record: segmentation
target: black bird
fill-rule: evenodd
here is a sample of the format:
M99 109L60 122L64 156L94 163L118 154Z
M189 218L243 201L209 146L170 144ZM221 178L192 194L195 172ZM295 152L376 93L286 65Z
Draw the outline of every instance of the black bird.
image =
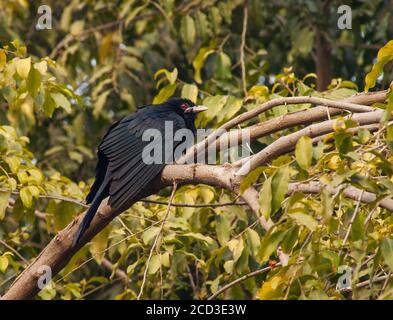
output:
M87 204L91 204L80 225L74 239L74 245L78 243L90 224L102 200L109 196L109 205L114 209L122 208L125 203L134 197L156 177L161 172L165 165L165 161L158 163L146 164L142 156L143 149L148 145L150 141L142 141L142 135L148 129L158 129L161 134L163 146L167 143L165 135L165 122L169 121L173 126L173 133L180 129L189 129L195 134L195 122L196 113L207 110L202 106L196 106L191 100L179 98L172 98L162 104L142 106L134 113L113 124L105 135L98 147L97 155L98 159L95 180L86 199ZM175 146L181 142L171 142Z

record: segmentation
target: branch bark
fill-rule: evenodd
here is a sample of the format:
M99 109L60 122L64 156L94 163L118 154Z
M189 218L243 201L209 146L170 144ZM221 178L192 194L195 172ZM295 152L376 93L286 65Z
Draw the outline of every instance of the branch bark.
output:
M104 199L99 209L89 228L76 247L72 246L73 238L83 214L79 215L64 229L60 231L28 267L20 274L6 293L1 299L9 299L13 300L24 299L32 299L39 290L37 281L41 275L39 271L41 266L45 265L51 267L53 277L65 266L76 252L115 218L119 214L130 207L133 203L145 197L155 193L162 188L174 184L197 184L201 183L226 189L238 195L242 177L236 174L238 167L230 164L218 165L190 164L166 165L161 175L146 189L141 191L139 195L117 210L113 210ZM265 163L281 152L281 148L292 144L302 135L307 134L312 135L314 131L320 134L331 131L332 121L326 121L314 126L310 126L286 137L278 140L250 159L253 167ZM256 111L248 112L228 122L224 127L229 128L242 122L266 110L267 106L272 107L283 103L282 99L276 99L281 101L269 102ZM257 214L259 210L258 191L253 187L249 187L241 196L242 200L247 203L253 212ZM298 125L326 117L326 107L318 107L307 111L309 118L298 118ZM376 123L380 118L382 111L375 111L351 116L361 124ZM355 96L352 101L366 104L385 100L386 92L376 94ZM281 126L282 129L287 125L296 126L295 115L288 114ZM318 103L322 100L313 100L309 97L300 97L296 100L292 99L293 103ZM389 210L393 209L393 199L383 199L378 204ZM364 202L372 202L376 200L375 195L364 192ZM261 224L267 230L273 225L272 221L261 220ZM325 105L344 107L345 104L339 102L330 102ZM359 190L348 189L346 195L350 197ZM308 185L308 192L315 192L318 188L313 185ZM341 110L329 108L330 115L335 112L341 112ZM362 110L357 111L368 111L367 106L363 106ZM300 191L301 186L297 184L296 188ZM352 107L346 103L346 107ZM309 111L317 109L313 113ZM307 191L303 185L303 191ZM299 98L308 98L303 100Z

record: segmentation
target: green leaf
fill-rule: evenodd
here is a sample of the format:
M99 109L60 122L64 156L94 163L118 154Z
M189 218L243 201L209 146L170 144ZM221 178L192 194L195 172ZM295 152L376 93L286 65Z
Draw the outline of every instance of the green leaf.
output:
M65 201L58 203L54 201L50 201L46 210L48 213L52 213L54 217L54 223L55 231L59 231L66 227L72 220L77 213L78 212L78 208L76 204L69 202L65 202Z
M31 68L31 69L28 76L26 85L28 91L32 97L35 97L37 94L41 84L41 74L37 69L33 68Z
M239 238L241 239L233 239L231 240L227 243L228 247L232 253L234 262L238 261L241 256L244 249L244 244L243 239Z
M8 156L10 157L6 157L5 161L8 165L11 171L11 172L16 173L18 172L21 162L22 159L18 157L14 156Z
M181 97L189 99L195 103L196 103L198 94L198 88L196 85L192 84L184 84L182 88L181 95Z
M56 103L55 102L51 96L50 92L46 91L45 92L45 100L43 105L43 109L46 116L51 118L56 107Z
M250 186L258 180L258 179L265 169L262 167L258 167L252 171L241 181L240 188L240 194L241 194Z
M89 248L92 255L96 260L100 264L105 252L103 251L107 248L110 231L110 227L108 226L107 226L94 237L91 242L90 248Z
M9 263L9 261L7 257L3 255L4 256L0 256L0 270L3 274L7 270Z
M379 76L382 74L384 66L390 61L393 60L393 40L391 40L383 47L378 51L377 60L377 61L373 66L371 71L366 75L365 80L365 92L368 92L369 89L374 87Z
M32 202L33 198L31 193L28 187L24 187L20 189L20 196L24 206L27 208L30 208L32 206Z
M272 177L269 177L264 183L260 191L259 196L260 210L260 214L264 216L265 218L269 218L271 214L272 210L272 189L271 185L272 181Z
M291 227L286 234L281 244L282 248L284 253L290 253L291 251L295 245L299 238L299 230L300 230L299 226L295 225L296 226Z
M393 239L387 238L382 241L381 248L381 252L384 259L386 263L389 267L392 272L393 270Z
M154 227L154 226L150 228L143 233L142 238L143 243L146 245L150 242L156 237L160 230L160 228L158 227Z
M258 290L257 294L257 298L261 300L278 300L282 298L283 292L283 283L285 282L285 278L280 275L276 275L271 278L263 283L262 287Z
M71 105L68 99L61 93L52 93L50 94L55 103L56 107L60 107L64 109L67 113L71 113L72 109L71 110Z
M393 125L389 125L388 127L387 125L386 132L386 136L387 144L390 150L392 151L393 149Z
M153 104L159 104L164 102L171 97L174 93L176 89L177 85L175 82L174 84L170 84L162 88L158 94L155 97L153 101Z
M16 92L13 88L9 86L5 86L2 90L2 94L6 100L9 104L12 104L16 97Z
M93 113L94 116L97 117L99 116L102 110L111 91L110 89L103 91L98 97L94 104L94 108Z
M151 258L149 262L148 269L148 274L155 274L159 269L161 265L161 259L160 255L156 254L154 254Z
M47 65L47 61L43 60L43 61L38 62L33 65L34 68L39 71L41 75L45 75L47 71L48 66Z
M7 206L8 206L11 193L10 191L1 191L0 194L0 220L4 219L5 215L5 213Z
M229 96L224 108L222 112L218 114L217 118L218 122L220 122L225 119L229 120L230 119L241 109L243 102L242 100L232 96Z
M249 228L246 230L247 242L251 252L255 256L258 254L261 243L260 238L257 232L254 230L250 228Z
M200 48L196 57L193 62L193 66L195 71L194 79L198 84L202 83L201 74L201 70L203 66L204 62L208 56L214 52L214 46L207 46L209 47L204 47Z
M206 236L200 233L189 232L187 233L181 234L178 236L184 237L188 237L193 238L197 240L202 241L209 245L213 245L217 243L211 238L212 237Z
M279 244L283 239L286 233L283 231L277 231L273 233L270 233L273 231L269 231L264 237L262 241L259 254L261 261L261 263L264 263L271 255L277 248Z
M221 51L218 55L215 70L216 77L219 79L229 79L232 77L231 68L231 61L228 55Z
M164 75L166 76L159 80L156 86L158 88L160 83L164 80L167 79L169 83L170 84L174 84L176 81L178 76L178 72L177 68L174 68L171 72L166 69L162 68L155 73L154 78L155 79L156 79L162 74L166 74Z
M288 214L293 220L295 220L298 225L302 225L307 227L309 230L314 231L315 231L318 225L318 223L313 217L308 214L307 214L300 212L297 212Z
M296 160L298 164L302 169L307 170L311 165L313 153L312 148L312 140L310 137L306 136L302 136L298 141L296 145L295 152L295 154Z
M271 208L272 206L271 214L273 214L279 210L284 199L288 191L289 182L290 174L290 170L288 166L286 166L278 169L274 175L271 182L272 198L272 203Z
M338 254L333 251L328 250L321 252L321 256L326 259L330 260L331 263L333 268L338 268L340 263L340 258Z
M187 15L181 19L180 34L183 41L188 47L192 45L195 41L195 33L196 35L195 28L195 24L193 19L191 16Z
M4 70L3 69L5 66L7 61L6 60L6 54L4 50L2 49L0 49L0 70Z
M391 119L393 110L393 99L392 86L387 95L387 105L385 110L384 111L380 121L381 123L386 125L389 120Z
M311 51L313 47L314 41L314 35L315 35L313 30L307 27L295 33L296 37L293 42L293 48L296 48L299 52L300 54L304 56L308 55Z
M74 22L73 22L70 27L70 32L73 36L77 36L83 31L85 22L83 20L79 20Z
M226 245L230 237L231 229L230 221L229 221L227 213L223 212L225 213L215 215L216 227L217 237L220 244L222 245Z
M217 96L208 97L203 101L203 105L207 107L209 109L208 110L204 112L204 116L208 119L211 120L219 114L224 106L228 98L228 96L216 95Z
M323 188L321 194L321 206L322 204L321 212L322 218L323 216L325 220L327 220L332 216L333 212L333 200L331 195L329 191L325 188Z

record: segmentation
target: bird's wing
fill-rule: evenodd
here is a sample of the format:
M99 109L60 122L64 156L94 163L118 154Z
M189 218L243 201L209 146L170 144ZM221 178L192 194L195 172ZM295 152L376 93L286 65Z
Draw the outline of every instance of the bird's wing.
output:
M108 160L104 153L99 149L98 148L97 155L98 161L95 170L95 179L86 198L86 203L89 204L93 201L101 185L104 181L108 165ZM105 135L103 139L115 128L118 126L120 121L118 121L113 124L110 127Z
M151 128L157 129L161 132L163 147L165 144L165 121L172 121L174 133L179 129L185 127L184 119L180 116L173 112L159 112L156 110L148 108L144 108L133 117L123 120L111 130L108 133L104 138L99 147L99 151L101 151L108 161L107 169L110 173L109 205L114 208L119 208L128 200L135 196L149 183L159 174L165 165L160 163L146 164L142 158L142 150L151 142L147 141L142 141L142 136L144 131Z

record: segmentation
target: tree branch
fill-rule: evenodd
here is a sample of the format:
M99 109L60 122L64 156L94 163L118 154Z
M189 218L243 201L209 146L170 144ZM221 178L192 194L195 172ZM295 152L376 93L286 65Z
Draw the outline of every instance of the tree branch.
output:
M75 218L67 227L60 231L27 268L17 278L2 299L32 299L38 291L37 281L40 277L39 268L44 265L50 266L53 277L65 266L76 252L89 241L117 216L137 201L155 193L164 187L177 183L178 185L187 184L197 184L201 183L226 189L238 195L243 177L235 174L239 167L230 164L218 165L190 164L177 164L166 166L162 172L161 176L155 179L148 187L140 192L136 198L130 200L121 208L114 210L104 200L90 226L77 246L72 246L73 238L79 223L83 217L83 213ZM326 121L303 129L278 140L250 159L254 167L268 162L274 156L279 155L283 148L295 143L299 137L306 134L312 136L320 135L332 131L332 121ZM272 107L285 103L324 103L324 101L316 100L312 97L296 97L289 100L277 99L270 101L258 108L258 112L253 110L237 117L223 126L225 128L230 128ZM247 203L254 213L258 215L259 209L258 191L250 186L241 196L242 200ZM379 122L382 111L378 110L371 112L352 115L352 118L362 124L370 124ZM359 103L371 103L385 100L386 92L367 95L360 95L354 96L352 101ZM290 184L290 190L317 191L322 187L309 184L307 188L303 186ZM326 102L326 106L353 107L360 111L361 107L369 107L337 102ZM360 200L364 202L372 202L376 201L377 196L365 191ZM384 199L379 201L379 205L389 210L393 209L392 199ZM356 193L358 198L358 189L349 186L344 192L349 197ZM326 116L326 111L322 112L320 108L317 113L313 113L314 119ZM263 226L267 231L273 223L271 221L261 220ZM304 123L310 119L300 119L298 123ZM330 113L334 113L336 109L329 109ZM288 115L287 119L294 116ZM296 125L295 121L290 124Z

